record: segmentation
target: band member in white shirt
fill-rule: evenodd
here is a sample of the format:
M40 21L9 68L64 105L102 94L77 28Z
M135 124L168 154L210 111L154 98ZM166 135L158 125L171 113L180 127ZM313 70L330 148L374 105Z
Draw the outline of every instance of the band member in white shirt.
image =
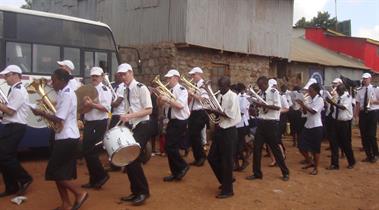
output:
M92 188L99 189L109 178L108 174L104 169L102 164L99 158L99 152L101 151L101 147L95 146L99 141L103 140L104 135L106 131L112 99L112 94L108 87L102 84L103 78L103 72L102 68L98 67L92 67L90 72L91 78L91 83L96 89L98 93L98 101L92 101L91 98L87 97L85 99L84 107L82 111L84 114L84 118L83 147L83 151L87 166L89 174L89 182L81 186L84 188Z
M352 169L356 163L353 152L352 148L351 137L351 123L353 116L352 98L346 89L345 85L341 84L338 85L336 90L339 98L335 102L329 99L327 99L332 106L334 106L334 112L332 116L334 121L333 126L332 137L330 141L331 151L331 165L326 169L333 170L339 170L339 147L345 153L348 161L348 169Z
M191 144L194 158L194 161L189 165L201 166L205 163L206 155L201 138L202 133L202 129L205 127L209 120L208 116L201 103L201 98L208 97L207 93L202 87L204 84L204 80L202 77L203 72L201 68L195 67L189 72L195 84L200 90L200 91L194 93L188 92L190 100L189 107L191 112L190 116L188 120L188 128L190 144Z
M311 98L310 104L306 103L306 104L301 100L296 100L302 108L304 114L305 112L307 119L302 132L299 143L299 149L305 159L309 164L302 168L305 169L313 167L313 169L310 174L313 175L318 175L318 167L319 159L320 155L321 141L323 137L323 127L321 119L321 112L324 106L324 101L320 94L320 86L316 83L312 83L308 88L308 93ZM311 153L313 157L313 164L312 162L309 153Z
M124 114L125 114L125 106L126 106L125 102L126 88L124 83L122 80L121 76L123 76L119 73L116 73L115 76L115 81L112 85L113 88L117 96L117 99L111 103L112 110L112 115L109 127L109 129L113 128L120 120L120 116Z
M76 91L82 84L78 81L72 76L72 73L75 69L75 67L72 61L70 60L65 60L61 61L57 61L57 62L60 67L61 68L68 72L71 78L68 84L69 84L69 87L74 91Z
M273 153L275 160L277 164L281 170L282 174L282 181L289 181L289 171L285 163L284 158L280 150L279 145L278 139L279 131L279 121L280 115L281 101L279 91L273 88L268 86L268 80L266 76L262 76L258 78L257 82L260 92L258 93L265 102L258 101L254 103L259 107L259 113L258 118L259 120L254 143L253 162L253 175L247 177L248 180L262 179L263 175L261 169L261 156L263 144L266 143L269 147Z
M57 93L57 98L56 113L54 114L37 109L32 109L34 114L39 115L58 125L57 127L62 128L55 132L55 141L53 144L51 155L46 170L45 179L55 181L55 182L63 204L56 209L79 209L88 197L88 193L80 190L81 189L73 184L72 180L77 178L76 157L77 146L79 142L80 135L77 123L77 98L75 93L69 85L70 75L63 69L56 69L51 78L53 87ZM75 203L73 204L70 202L68 194L69 191L73 193L75 197Z
M208 161L217 179L221 185L219 188L221 191L215 197L221 199L230 197L234 195L233 188L233 166L234 154L238 139L238 135L236 126L241 120L241 111L239 106L239 102L237 94L230 90L230 81L229 77L222 76L218 81L218 85L220 89L220 93L217 98L222 108L224 113L219 115L220 119L219 124L215 126L214 136L208 156Z
M118 68L117 72L120 76L126 88L126 112L120 116L120 120L131 125L134 139L140 144L141 148L145 148L146 144L150 138L151 134L149 120L149 116L152 112L152 104L149 90L145 85L135 80L132 67L128 63L123 63ZM142 205L149 196L150 195L148 183L142 167L142 152L135 161L124 167L129 179L131 192L130 196L121 197L122 201L132 202L133 205Z
M376 140L378 112L379 106L379 92L378 88L371 85L371 74L365 72L362 76L362 87L357 91L356 100L357 103L356 108L356 117L359 116L359 125L362 141L363 147L366 154L366 158L362 162L369 162L373 163L377 162L378 156L379 156L377 140Z
M4 104L0 103L0 111L3 112L3 121L4 127L0 135L0 171L3 177L5 188L4 192L0 193L0 197L2 197L18 193L20 195L24 194L26 190L32 182L32 178L21 165L17 157L17 148L25 133L27 128L26 123L27 113L29 97L27 92L21 82L22 71L17 65L8 65L0 74L3 75L6 82L10 87L7 97L8 103Z
M302 120L302 114L300 109L300 105L295 101L300 98L301 92L300 93L301 88L299 86L295 86L291 92L290 97L291 95L292 106L290 107L291 109L289 115L289 119L291 128L291 132L293 140L293 146L299 145L298 144L302 129L303 129L305 121Z
M169 121L166 128L166 137L165 150L167 154L171 175L164 177L164 181L168 182L181 180L185 175L189 169L189 167L185 160L180 156L179 149L181 141L184 137L187 127L187 122L190 114L188 104L188 93L186 89L179 84L180 73L175 69L171 69L165 76L168 81L170 90L175 98L171 98L166 96L159 96L158 101L165 103L165 113Z

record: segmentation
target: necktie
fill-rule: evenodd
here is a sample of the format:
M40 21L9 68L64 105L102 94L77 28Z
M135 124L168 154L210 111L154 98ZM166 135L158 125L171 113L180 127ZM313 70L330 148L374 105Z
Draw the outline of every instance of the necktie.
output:
M10 87L8 91L7 96L9 96L11 92L12 88Z
M168 108L167 117L168 115L168 119L171 119L171 115L172 107L171 106ZM170 93L173 93L173 89L169 90L172 92Z
M126 87L125 92L126 90L126 95L128 104L130 108L130 91L129 87Z
M338 120L339 111L339 107L337 106L336 107L336 114L335 119ZM341 100L342 99L338 99L337 104L338 105L339 105L339 104Z
M368 100L368 87L366 87L366 89L364 99L364 108L363 106L364 112L367 112Z

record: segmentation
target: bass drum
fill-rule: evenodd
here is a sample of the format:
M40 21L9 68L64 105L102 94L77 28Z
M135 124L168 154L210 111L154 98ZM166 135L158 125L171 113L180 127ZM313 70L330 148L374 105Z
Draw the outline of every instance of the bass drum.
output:
M27 125L34 128L45 128L47 127L47 123L46 122L43 118L39 116L35 116L29 108L28 110ZM50 100L55 102L56 100L57 95L55 91L51 88L53 87L45 86L44 89L47 94L47 95ZM29 102L32 104L38 104L38 100L41 100L41 96L38 95L40 94L29 92Z

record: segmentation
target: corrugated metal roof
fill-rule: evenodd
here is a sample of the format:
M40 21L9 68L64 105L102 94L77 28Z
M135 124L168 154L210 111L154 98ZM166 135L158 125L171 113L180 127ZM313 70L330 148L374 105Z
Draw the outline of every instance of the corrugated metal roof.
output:
M322 47L310 41L308 41L301 37L296 37L291 40L290 60L293 61L319 64L327 66L336 66L369 70L370 68L366 66L360 61L356 59L343 55Z

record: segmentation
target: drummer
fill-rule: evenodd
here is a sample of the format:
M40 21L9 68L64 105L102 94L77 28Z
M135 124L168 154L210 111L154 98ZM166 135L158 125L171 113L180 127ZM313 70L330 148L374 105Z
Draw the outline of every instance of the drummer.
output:
M132 68L129 64L123 63L118 68L117 74L118 72L126 87L126 113L119 118L125 123L129 123L132 127L133 136L140 145L143 149L150 138L149 116L152 112L152 103L149 90L145 85L135 80ZM134 206L142 205L149 196L149 187L142 166L141 155L140 153L139 157L125 168L130 182L131 193L129 196L121 197L121 201L131 202Z

